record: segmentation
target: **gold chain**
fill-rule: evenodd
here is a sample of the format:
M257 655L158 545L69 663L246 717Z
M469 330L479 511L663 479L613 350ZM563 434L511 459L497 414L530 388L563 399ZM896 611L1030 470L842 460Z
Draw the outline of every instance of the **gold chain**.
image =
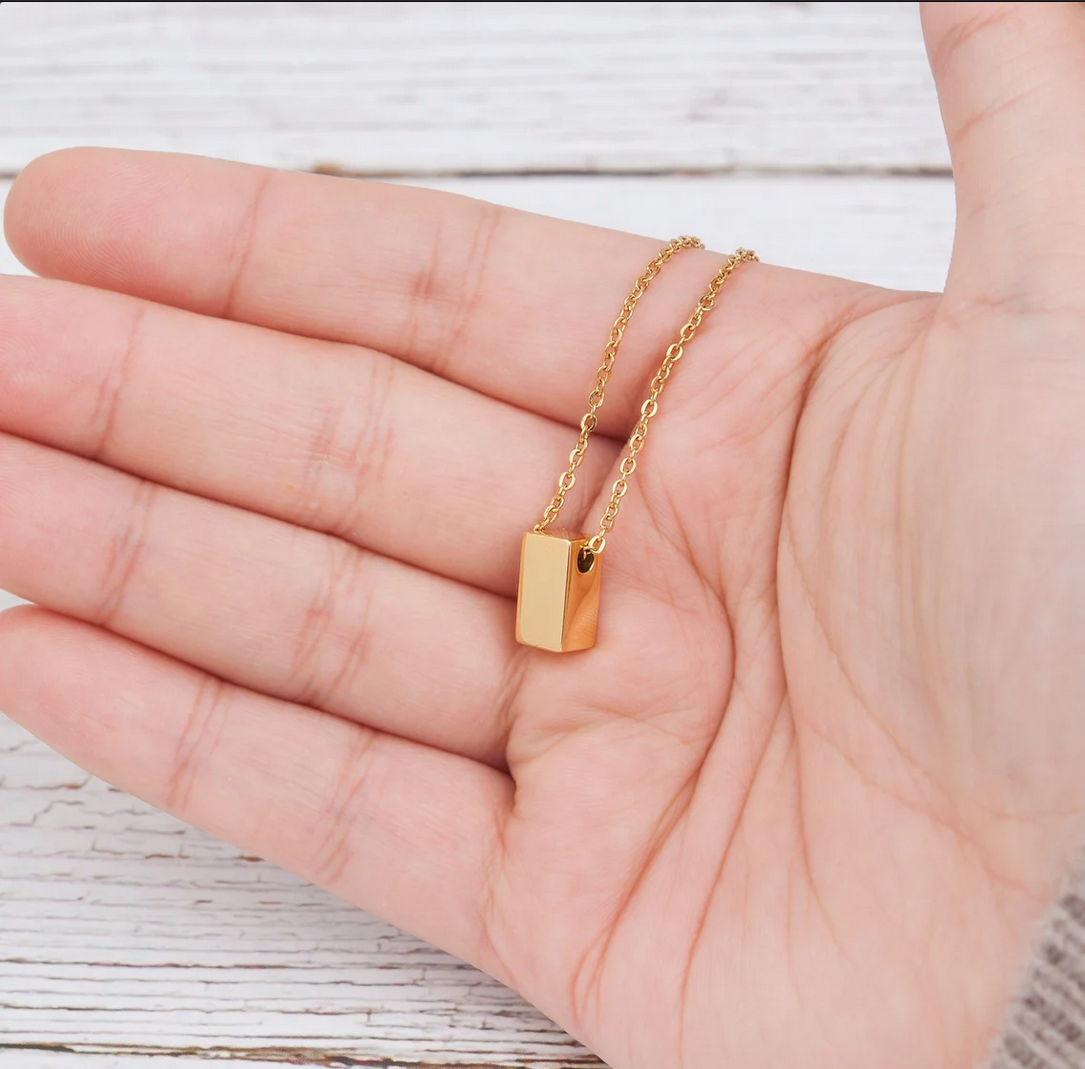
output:
M722 265L679 333L679 339L668 347L663 361L652 381L648 397L642 405L640 417L628 440L626 453L619 466L620 475L613 485L610 500L600 520L598 532L587 545L593 554L603 553L607 535L613 527L622 499L628 491L630 479L637 467L637 456L644 447L650 421L657 413L659 400L674 366L682 357L685 345L693 338L704 317L712 308L723 286L740 263L757 260L756 253L741 247ZM647 266L626 298L611 331L589 400L589 409L581 420L579 436L569 458L568 466L559 479L558 488L534 531L541 532L557 518L568 492L575 485L577 471L584 459L591 434L599 423L597 414L603 403L605 391L626 328L640 298L665 264L679 251L690 248L704 249L703 243L693 236L682 236L670 241Z
M576 482L576 473L585 456L591 435L598 423L597 413L604 401L604 394L624 333L640 299L665 264L678 252L687 248L704 248L703 243L695 237L681 236L670 241L652 260L636 281L612 327L596 377L595 385L588 399L589 409L580 422L580 433L569 458L568 466L559 479L557 491L544 511L542 519L534 529L540 533L557 518L568 492Z

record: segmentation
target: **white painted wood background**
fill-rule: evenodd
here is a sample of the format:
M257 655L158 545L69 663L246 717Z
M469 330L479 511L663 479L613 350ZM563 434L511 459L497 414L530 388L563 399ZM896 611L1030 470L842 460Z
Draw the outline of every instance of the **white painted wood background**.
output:
M775 262L903 287L940 288L953 235L952 183L914 5L890 3L364 3L5 3L0 6L0 196L27 159L57 146L91 143L197 152L293 167L331 169L423 183L542 212L662 236L692 230L723 250L744 242ZM220 1061L223 1066L569 1066L599 1063L510 992L447 956L86 776L0 716L0 1068L5 1069L139 1069ZM0 245L0 271L21 270Z

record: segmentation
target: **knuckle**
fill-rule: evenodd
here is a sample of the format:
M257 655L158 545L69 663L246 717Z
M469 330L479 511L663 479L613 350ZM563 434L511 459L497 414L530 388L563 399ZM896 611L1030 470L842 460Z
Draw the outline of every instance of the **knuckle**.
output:
M394 423L391 410L396 378L395 363L390 359L379 358L372 362L362 425L353 438L347 457L347 469L351 474L351 504L346 514L347 532L358 526L368 499L383 489L395 446Z
M96 610L92 615L93 622L105 628L112 628L122 612L141 560L145 553L151 518L158 498L158 487L150 481L141 481L136 487L127 521L117 535L107 544L100 588L103 592Z
M305 468L299 493L300 519L350 542L357 542L361 537L370 502L383 491L395 449L395 425L393 417L393 400L397 384L395 362L379 354L370 354L368 383L363 393L364 405L337 400L328 403L320 412L305 451Z
M89 425L94 428L93 435L94 446L89 453L90 459L101 460L109 455L117 424L124 390L131 380L137 353L139 349L149 305L140 304L134 313L128 335L112 372L103 377L99 385Z
M342 881L349 869L356 853L355 828L369 824L366 811L371 793L370 775L372 767L372 750L377 737L375 732L365 729L357 729L353 743L347 750L325 800L317 815L313 838L312 873L314 882L325 887L333 887Z
M499 234L506 216L501 206L477 201L475 212L467 223L464 231L452 234L440 229L435 230L426 264L416 277L408 304L406 332L410 348L417 348L423 353L427 369L441 375L461 349L473 323L478 322L486 300L486 286ZM422 337L422 330L431 331L431 338Z
M333 540L328 547L329 557L323 580L315 588L300 618L291 653L290 692L296 700L311 707L329 711L338 710L346 705L368 660L370 638L368 582L362 554L351 546Z
M165 781L165 808L176 813L183 813L188 807L194 786L198 782L200 773L217 746L226 719L226 685L220 680L209 676L204 678L197 690L188 716L179 735L175 752Z

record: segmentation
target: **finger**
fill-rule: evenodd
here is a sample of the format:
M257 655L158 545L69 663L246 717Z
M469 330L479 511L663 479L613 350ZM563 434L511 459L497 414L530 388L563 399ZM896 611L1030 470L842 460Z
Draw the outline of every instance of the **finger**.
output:
M482 904L498 845L498 830L511 802L511 781L493 769L298 706L245 691L101 630L36 609L14 609L0 616L0 704L11 717L87 770L194 825L272 861L496 974L501 964L488 956Z
M0 587L54 610L103 626L236 683L495 764L502 763L510 666L516 665L511 602L431 575L319 534L159 486L70 455L0 434Z
M1050 277L1049 266L1067 255L1080 259L1085 220L1081 213L1079 192L1085 181L1085 6L1075 3L923 3L924 30L951 152L958 197L958 241L954 259L960 275L979 280L980 285L1011 289Z
M0 280L0 377L5 385L0 430L93 458L148 479L322 531L440 574L507 595L515 594L520 534L538 518L573 442L567 427L488 398L371 350L315 341L192 314L71 284L5 277ZM589 486L602 481L617 449L604 439L588 454L582 476Z
M611 324L633 282L661 242L539 217L433 191L263 169L187 156L77 149L41 158L23 172L7 197L7 238L19 258L38 273L118 290L207 314L237 319L307 336L357 343L394 355L497 398L567 422L578 421ZM613 381L600 424L605 433L624 433L646 381L719 264L719 255L684 251L655 282L644 301L656 310L636 317L622 346L622 368Z

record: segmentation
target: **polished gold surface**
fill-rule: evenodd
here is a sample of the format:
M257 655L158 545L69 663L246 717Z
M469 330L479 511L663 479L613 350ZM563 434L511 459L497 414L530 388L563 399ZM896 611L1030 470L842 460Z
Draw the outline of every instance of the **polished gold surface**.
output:
M556 652L586 649L595 645L602 561L588 546L589 538L580 534L557 530L542 532L532 531L524 534L521 553L516 628L516 639L522 644Z

